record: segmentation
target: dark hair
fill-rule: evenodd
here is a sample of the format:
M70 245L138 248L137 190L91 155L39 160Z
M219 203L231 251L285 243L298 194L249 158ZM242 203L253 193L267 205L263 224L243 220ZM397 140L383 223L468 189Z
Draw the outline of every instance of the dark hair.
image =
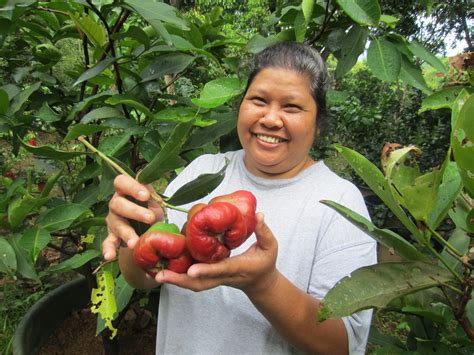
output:
M257 74L264 69L269 68L282 68L294 71L309 76L311 93L317 105L317 115L316 120L319 133L323 132L327 126L328 122L328 115L326 103L326 92L329 85L329 77L326 66L318 51L308 45L292 42L280 42L266 48L255 56L254 61L250 66L250 70L245 90L245 94Z

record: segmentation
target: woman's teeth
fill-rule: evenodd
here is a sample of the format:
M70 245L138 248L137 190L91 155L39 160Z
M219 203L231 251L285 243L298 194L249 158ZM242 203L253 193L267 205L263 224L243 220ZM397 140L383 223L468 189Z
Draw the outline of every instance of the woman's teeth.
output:
M257 137L258 139L268 143L279 143L284 141L283 139L275 137L263 135L258 134Z

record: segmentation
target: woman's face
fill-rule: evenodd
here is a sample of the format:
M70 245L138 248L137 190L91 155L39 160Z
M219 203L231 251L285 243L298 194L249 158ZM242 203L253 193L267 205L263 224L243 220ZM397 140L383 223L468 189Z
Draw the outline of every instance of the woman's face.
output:
M309 78L305 75L284 68L266 68L258 73L249 87L244 97L240 107L237 126L238 135L245 152L244 162L247 168L252 174L269 178L291 178L315 162L308 156L315 135L317 110L316 103L311 94Z

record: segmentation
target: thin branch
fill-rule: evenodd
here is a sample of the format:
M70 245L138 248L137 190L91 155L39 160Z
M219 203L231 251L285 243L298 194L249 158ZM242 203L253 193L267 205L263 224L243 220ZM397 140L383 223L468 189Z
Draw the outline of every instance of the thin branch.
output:
M325 17L322 25L318 33L315 34L312 39L310 39L307 43L310 45L312 45L320 39L324 33L326 29L326 28L330 21L336 10L336 7L333 8L329 14L329 12L330 0L328 0L326 6L325 13Z
M48 243L47 246L64 254L72 257L73 255L74 257L75 253L70 253L72 252L67 251L60 247L52 243Z

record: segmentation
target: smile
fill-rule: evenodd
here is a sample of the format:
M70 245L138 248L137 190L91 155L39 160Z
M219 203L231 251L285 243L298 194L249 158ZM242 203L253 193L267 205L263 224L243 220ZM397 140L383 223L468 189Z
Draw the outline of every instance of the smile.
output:
M286 140L276 137L264 135L258 134L255 136L260 140L269 143L274 143L272 144L280 143Z

